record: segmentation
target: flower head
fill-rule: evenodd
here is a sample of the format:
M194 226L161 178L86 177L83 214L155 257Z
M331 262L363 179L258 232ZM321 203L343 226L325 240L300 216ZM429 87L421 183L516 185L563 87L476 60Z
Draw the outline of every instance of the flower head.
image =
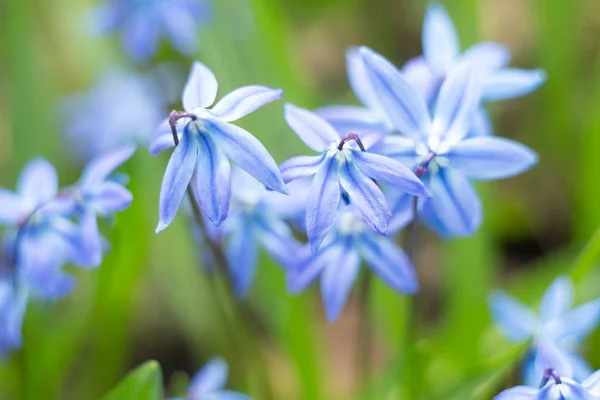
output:
M136 61L148 61L156 52L162 35L166 36L179 52L186 54L192 54L198 49L197 27L209 21L211 11L208 1L204 0L106 0L101 5L92 10L93 26L98 34L107 34L117 30L121 30L122 44L129 55Z
M302 156L291 158L280 165L284 181L289 182L298 178L315 175L308 198L306 217L306 229L312 250L316 251L332 226L340 200L344 193L374 230L385 235L391 215L382 192L375 182L381 183L415 196L429 196L428 191L414 173L400 163L389 158L367 151L368 144L364 144L356 134L351 133L344 137L317 114L286 103L285 114L286 121L308 147L321 154L314 156Z
M361 261L364 260L371 270L396 291L411 294L417 292L419 286L415 272L409 259L403 251L390 239L374 232L367 224L353 205L343 206L337 215L333 227L327 236L319 250L313 254L306 246L301 253L300 261L288 270L288 290L294 293L302 291L321 275L321 291L328 320L332 321L337 319L345 304L358 274Z
M217 82L212 72L200 62L195 62L184 90L183 97L183 105L186 111L177 121L178 144L172 155L166 170L161 189L157 232L162 231L173 221L190 182L196 171L195 186L196 194L202 210L208 219L217 225L224 221L228 214L231 187L229 158L269 189L286 194L288 193L276 163L261 143L247 131L230 123L281 97L282 91L260 86L248 86L235 90L226 96L211 109L206 109L214 103L217 91ZM176 122L171 118L164 121L160 126L155 140L151 147L151 152L155 154L160 151L175 145L170 124Z

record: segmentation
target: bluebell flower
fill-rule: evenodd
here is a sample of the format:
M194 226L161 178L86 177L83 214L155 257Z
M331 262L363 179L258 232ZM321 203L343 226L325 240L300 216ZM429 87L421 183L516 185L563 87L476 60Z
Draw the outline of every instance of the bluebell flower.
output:
M285 117L288 124L308 147L321 154L314 156L302 156L291 158L280 165L284 181L289 182L302 177L315 175L309 194L306 215L306 230L312 250L316 251L332 226L342 194L346 194L372 228L379 233L385 235L391 215L382 191L373 180L415 196L429 196L429 192L415 174L399 162L372 152L361 141L357 134L350 133L347 137L342 136L330 125L316 114L290 104L286 104Z
M92 11L91 16L94 29L98 34L107 34L117 30L121 31L122 44L127 53L136 61L148 61L157 51L161 35L166 37L180 53L191 55L198 50L197 28L209 22L211 15L211 10L209 2L205 0L106 0Z
M303 290L317 278L321 276L321 291L328 321L334 321L338 317L348 298L359 271L361 261L365 262L373 272L392 288L398 292L412 294L417 292L419 288L417 277L410 260L404 252L389 238L378 234L371 229L353 205L342 206L337 214L333 227L316 253L312 253L307 246L301 251L298 263L288 268L287 288L290 292L297 293Z
M595 400L600 399L600 371L597 371L582 381L577 381L567 377L559 376L558 372L551 368L547 368L543 376L540 387L534 386L519 386L508 389L496 396L494 400L575 400Z
M402 135L387 135L369 150L397 160L418 172L433 195L431 199L419 202L420 217L427 225L443 237L472 235L479 227L482 217L481 203L469 179L488 180L510 177L527 170L537 162L537 156L532 150L512 140L492 137L466 137L471 126L481 98L477 74L468 63L461 64L449 73L440 88L434 111L430 114L426 103L420 93L407 82L399 71L387 59L365 47L360 50L373 88L389 120ZM412 201L408 196L398 194L391 201L393 215L404 216ZM395 228L406 222L405 217L399 223L396 219L390 223Z
M218 358L212 360L196 373L192 380L189 387L187 396L184 398L173 398L169 400L252 400L249 396L236 392L224 389L227 380L228 372L228 368L226 362L222 359Z
M19 349L22 344L22 327L24 315L26 310L28 294L26 288L15 288L13 280L6 276L0 277L0 357L5 357L13 350Z
M71 95L64 100L62 106L67 124L66 134L68 141L76 154L86 161L100 154L104 154L124 145L138 144L147 146L153 138L151 134L162 118L164 103L159 88L148 76L140 75L123 70L112 70L104 74L100 78L89 91Z
M530 340L532 349L525 365L525 380L529 385L534 380L539 379L540 374L548 365L547 359L553 360L551 366L561 370L562 374L577 379L582 379L592 371L587 364L576 352L578 346L593 330L600 322L600 298L571 309L573 296L573 284L569 277L558 277L543 295L537 316L530 308L503 292L494 292L489 299L490 308L494 320L499 329L510 341L518 343Z
M179 118L177 126L179 142L170 159L164 177L160 195L158 232L162 231L173 221L195 171L196 193L201 209L209 220L218 225L227 217L230 197L230 159L269 189L288 194L276 163L260 141L243 129L230 123L281 97L282 91L260 86L247 86L235 90L226 96L211 109L206 109L215 101L218 85L213 73L200 62L195 62L183 93L183 104L186 118ZM160 125L151 150L154 154L175 144L171 131L169 118Z

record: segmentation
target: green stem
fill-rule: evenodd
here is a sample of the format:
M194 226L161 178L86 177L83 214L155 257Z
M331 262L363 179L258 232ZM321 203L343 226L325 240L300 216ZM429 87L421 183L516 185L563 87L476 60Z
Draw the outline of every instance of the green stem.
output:
M356 382L363 382L363 390L364 398L370 398L370 369L372 358L372 337L371 322L369 306L370 291L371 285L371 272L367 270L360 284L359 293L360 318L359 323L357 339L356 359L357 363L356 368Z

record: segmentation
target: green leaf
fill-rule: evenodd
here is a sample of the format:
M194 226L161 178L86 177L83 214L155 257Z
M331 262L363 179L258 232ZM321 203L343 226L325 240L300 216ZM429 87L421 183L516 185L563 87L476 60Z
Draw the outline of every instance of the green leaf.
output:
M589 275L600 258L600 227L590 240L584 249L578 257L572 269L572 277L575 282L579 282Z
M162 383L162 379L160 365L155 361L148 361L133 371L126 377L108 394L101 399L104 400L129 400L133 399L140 400L160 400L163 398Z

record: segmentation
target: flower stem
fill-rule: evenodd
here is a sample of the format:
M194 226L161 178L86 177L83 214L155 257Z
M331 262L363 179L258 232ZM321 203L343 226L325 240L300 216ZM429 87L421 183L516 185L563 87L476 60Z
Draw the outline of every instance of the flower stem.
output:
M364 398L370 398L370 369L372 358L372 339L371 322L369 304L371 281L371 275L370 271L364 271L366 272L360 284L359 291L359 299L360 315L357 339L356 360L356 382L363 382L363 390Z

